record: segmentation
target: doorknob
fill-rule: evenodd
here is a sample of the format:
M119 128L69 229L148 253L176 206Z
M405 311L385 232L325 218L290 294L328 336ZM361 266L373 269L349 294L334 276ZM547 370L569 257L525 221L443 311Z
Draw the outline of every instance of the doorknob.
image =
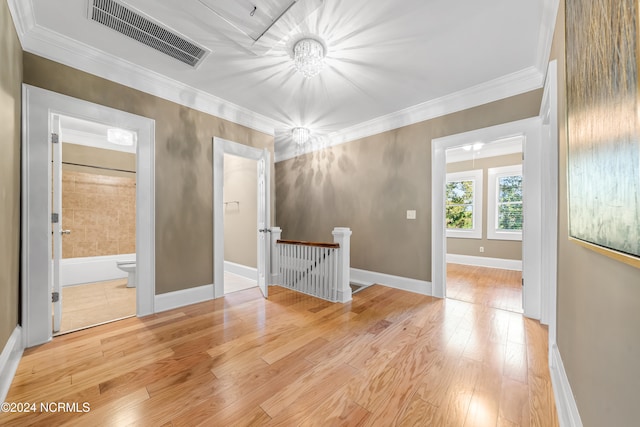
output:
M69 235L67 234L71 234L71 230L61 230L60 233L64 235L64 234Z

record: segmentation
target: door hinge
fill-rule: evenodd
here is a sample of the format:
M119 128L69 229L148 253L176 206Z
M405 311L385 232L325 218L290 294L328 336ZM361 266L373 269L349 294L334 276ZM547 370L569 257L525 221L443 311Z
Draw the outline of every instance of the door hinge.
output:
M524 278L522 278L521 281L521 286L524 287Z
M53 144L55 144L59 143L59 135L56 133L52 133L51 136L51 140Z
M60 297L59 292L52 292L52 303L58 302Z
M54 223L58 223L59 221L59 214L57 213L52 213L51 216L51 222Z

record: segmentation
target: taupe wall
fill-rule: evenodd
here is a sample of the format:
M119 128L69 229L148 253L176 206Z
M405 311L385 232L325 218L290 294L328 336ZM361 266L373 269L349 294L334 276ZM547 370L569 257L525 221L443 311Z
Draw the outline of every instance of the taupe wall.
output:
M338 225L352 228L351 266L356 268L422 280L431 281L431 139L539 115L542 91L538 90L531 92L372 136L285 161L276 164L276 203L277 225L283 227L283 237L289 239L319 241L332 241L331 230ZM406 220L407 209L417 210L417 220Z
M567 186L566 113L564 30L564 0L561 7L557 22L551 59L558 59L559 87L559 194L559 255L558 263L557 342L584 426L635 426L638 422L638 399L640 388L640 270L627 265L582 247L568 240Z
M20 248L19 244L20 224L20 153L22 58L22 51L6 1L2 0L0 6L0 124L0 202L0 353L4 348L8 339L19 322L19 268Z
M212 158L212 138L216 136L240 143L273 151L273 137L224 120L127 87L25 52L24 57L24 79L25 83L150 118L155 119L156 221L156 294L164 293L213 283Z
M236 201L240 203L225 203L224 210L225 256L225 260L253 268L257 268L257 161L232 155L224 154L224 202Z
M522 153L517 153L513 154L446 164L448 173L483 169L483 209L482 239L447 238L447 253L472 256L496 258L518 260L522 260L522 242L520 241L487 239L488 216L487 212L488 208L488 190L489 186L488 173L489 168L522 164ZM480 246L484 247L484 254L478 251Z

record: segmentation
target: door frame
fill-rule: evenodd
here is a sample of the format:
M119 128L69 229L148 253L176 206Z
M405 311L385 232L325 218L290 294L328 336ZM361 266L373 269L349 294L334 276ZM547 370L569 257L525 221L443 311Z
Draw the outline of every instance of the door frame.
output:
M22 235L21 264L21 317L25 348L48 342L52 339L50 286L52 277L51 266L52 247L51 226L51 184L52 164L49 129L51 114L59 114L107 124L136 131L138 135L136 154L136 257L138 282L136 289L136 316L142 316L154 313L155 277L155 155L154 150L155 124L154 120L32 86L23 84L22 139L22 196L21 231Z
M550 353L556 342L557 273L558 231L558 194L559 182L558 137L558 91L557 60L549 61L540 112L542 123L541 137L542 161L547 166L542 177L542 183L544 190L541 207L544 219L542 230L542 279L545 284L542 289L541 323L549 325L549 333Z
M442 298L446 297L446 254L445 209L444 192L446 177L446 149L463 146L471 142L496 140L516 136L524 136L523 151L523 176L526 194L523 207L526 224L523 230L523 277L525 285L523 289L523 311L525 316L537 319L541 319L542 295L542 265L541 260L543 251L541 238L544 214L541 209L541 198L545 198L547 207L558 201L548 200L549 195L541 192L542 161L541 154L541 128L542 120L538 117L526 119L439 138L432 140L432 279L434 296Z
M224 155L229 154L252 160L260 160L266 152L266 163L264 168L265 178L265 220L266 228L270 228L270 174L271 170L270 153L266 150L253 147L214 136L213 141L213 220L214 224L213 235L214 298L224 297L224 191L223 187L224 181ZM265 285L268 290L270 280L270 258L269 249L271 239L267 239L265 258ZM261 266L257 265L258 274Z

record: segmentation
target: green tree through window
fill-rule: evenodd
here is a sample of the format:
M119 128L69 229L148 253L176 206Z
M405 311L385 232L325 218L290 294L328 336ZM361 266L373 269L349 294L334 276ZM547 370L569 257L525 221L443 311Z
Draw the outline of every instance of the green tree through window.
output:
M514 175L512 176L503 176L498 178L497 183L498 188L497 213L497 230L522 230L523 216L522 193L522 175Z
M473 219L474 181L469 180L463 181L455 181L447 182L446 187L446 226L450 229L459 229L468 230L474 228Z

